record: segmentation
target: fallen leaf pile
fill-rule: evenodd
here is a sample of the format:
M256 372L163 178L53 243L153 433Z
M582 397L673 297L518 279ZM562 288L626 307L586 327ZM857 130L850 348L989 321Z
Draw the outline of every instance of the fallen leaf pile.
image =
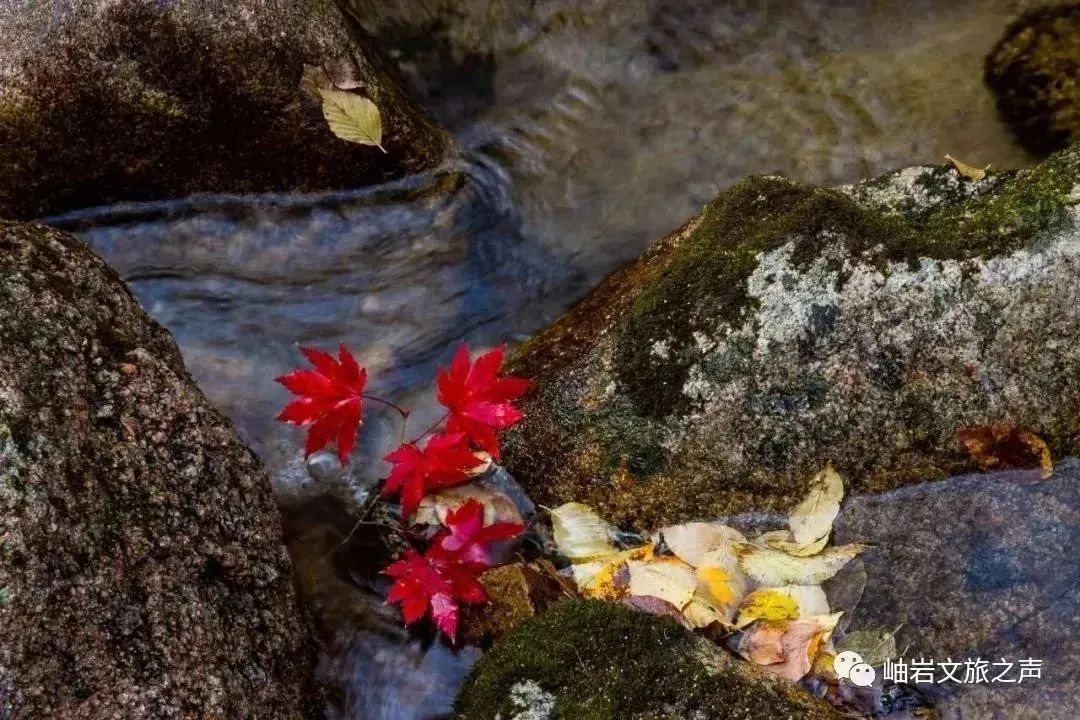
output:
M831 673L832 635L843 612L833 612L821 585L867 548L859 543L829 548L828 543L844 494L843 481L830 464L813 478L808 495L789 514L787 528L767 532L749 539L737 529L715 522L693 522L662 528L643 546L621 549L613 540L613 529L588 506L572 502L551 510L554 539L560 553L571 561L571 570L579 592L587 597L621 601L646 612L675 617L687 627L708 631L710 637L722 639L743 658L794 682L805 678L820 667ZM887 640L878 634L851 639L876 657L891 650Z

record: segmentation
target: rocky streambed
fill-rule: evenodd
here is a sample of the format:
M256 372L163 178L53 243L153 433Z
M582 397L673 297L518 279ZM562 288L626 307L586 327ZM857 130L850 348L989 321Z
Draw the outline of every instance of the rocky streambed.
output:
M143 311L120 277L79 239L41 224L0 224L0 717L321 717L573 717L836 717L827 703L732 658L668 621L593 602L530 603L529 619L483 653L402 629L377 572L399 549L378 532L355 532L355 504L385 472L376 461L399 428L373 413L373 430L350 468L304 465L286 432L267 430L276 404L268 379L295 361L293 343L344 339L363 348L363 364L387 370L389 395L410 401L453 339L488 344L543 328L514 352L512 370L535 379L523 424L508 437L504 465L538 504L586 501L627 530L647 531L674 520L723 518L749 528L764 525L802 496L807 479L831 459L853 491L836 524L836 541L874 544L828 587L846 631L892 629L906 654L937 659L1042 660L1042 677L1021 684L941 683L911 689L942 718L1066 718L1078 674L1075 539L1080 231L1080 153L1075 145L1036 162L1010 148L976 82L950 98L980 97L956 111L1024 170L986 173L963 165L918 165L851 182L921 157L895 137L827 111L829 144L855 127L861 162L796 160L819 185L771 174L728 182L777 158L752 151L770 125L742 122L748 149L643 220L635 194L608 195L575 240L552 240L582 215L574 190L549 191L555 177L572 187L617 186L586 160L598 148L624 148L611 128L628 123L643 136L660 115L628 111L650 86L691 107L727 53L747 46L720 31L745 19L698 7L694 26L711 39L690 53L678 52L679 13L552 12L513 42L513 13L481 21L467 7L448 36L444 8L415 16L437 41L436 61L511 68L516 78L543 66L553 108L528 95L499 133L499 108L454 105L417 89L466 142L464 155L411 96L394 65L360 26L381 37L414 80L433 58L407 54L410 27L361 4L305 3L87 2L0 8L0 156L9 172L0 183L0 214L11 220L49 215L116 266L151 313L179 336L179 345ZM1069 83L1030 97L1001 84L1069 68L1071 8L1018 21L987 60L986 76L1017 136L1042 131L1057 146L1072 138ZM808 67L827 67L834 101L844 78L877 68L861 48L836 49L845 24L810 2L784 12L821 29L817 45L799 34L787 72L740 54L746 88L778 75L794 86ZM315 65L380 105L387 129L384 152L338 141L298 85L305 65ZM964 426L1020 426L1047 441L1056 472L981 473L956 437ZM710 197L703 209L558 317L572 296ZM651 169L681 137L667 122L662 141L637 158ZM571 121L602 96L611 102L588 133ZM1006 11L987 10L994 22L970 24L968 38L996 35ZM659 171L635 175L650 192L676 183ZM878 115L889 128L918 116L906 102L904 113ZM578 165L553 163L559 135ZM697 133L707 150L731 124ZM610 27L614 59L595 52Z

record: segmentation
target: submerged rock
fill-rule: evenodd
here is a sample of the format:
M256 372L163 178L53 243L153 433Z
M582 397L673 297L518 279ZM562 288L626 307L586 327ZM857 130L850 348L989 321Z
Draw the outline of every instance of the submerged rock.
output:
M1013 23L985 60L985 81L996 96L999 112L1023 146L1035 153L1046 153L1080 140L1080 2L1063 5L1039 8L1026 13Z
M435 166L445 157L451 141L401 87L393 70L350 19L344 18L332 0L178 0L166 3L149 0L67 0L55 3L5 3L0 12L0 158L6 170L0 183L0 217L32 217L121 200L143 200L205 192L245 192L331 189L384 180ZM332 76L348 79L348 86L370 97L381 110L386 151L344 142L330 133L319 106L299 90L304 64L329 66Z
M920 684L920 689L933 698L940 720L1008 717L1017 720L1066 720L1077 715L1069 699L1080 695L1080 640L1074 630L1080 623L1080 567L1075 554L1080 541L1080 463L1073 458L1059 464L1052 479L1040 482L1038 470L973 475L849 499L835 525L835 542L870 542L874 547L832 581L840 593L829 592L836 606L847 610L840 627L845 630L896 630L897 647L910 667L914 660L961 663L947 682L942 667L933 668L937 684ZM1040 676L1021 679L1021 661L1041 660ZM980 659L988 676L981 682L975 666Z
M456 701L456 717L465 720L501 717L510 720L543 720L562 718L628 719L633 718L723 718L730 720L826 719L839 717L829 706L788 680L771 676L749 663L738 660L671 620L635 611L619 604L592 600L569 600L555 604L547 613L526 621L494 646L473 669Z
M1041 435L1058 456L1075 450L1080 417L1080 146L1057 154L1031 170L995 174L974 183L946 167L911 167L850 188L820 189L777 177L751 177L720 194L695 218L598 286L588 297L514 354L510 370L537 381L523 404L525 420L506 434L504 463L540 505L574 500L591 504L604 518L641 527L679 520L723 516L749 509L787 509L804 494L807 482L830 459L858 492L882 489L960 472L972 464L955 439L958 428L997 421L1012 423Z
M315 704L309 681L313 657L293 589L291 565L281 540L280 520L265 470L222 415L210 406L189 377L171 336L145 314L112 270L74 238L43 226L0 222L0 640L0 716L19 718L304 718Z

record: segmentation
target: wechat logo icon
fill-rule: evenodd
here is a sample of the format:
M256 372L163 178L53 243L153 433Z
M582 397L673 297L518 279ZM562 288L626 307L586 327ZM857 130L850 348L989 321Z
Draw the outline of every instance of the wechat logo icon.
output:
M851 651L845 651L838 654L834 660L834 670L839 678L847 679L853 684L859 687L871 687L876 679L876 672L873 667L866 663L858 653Z

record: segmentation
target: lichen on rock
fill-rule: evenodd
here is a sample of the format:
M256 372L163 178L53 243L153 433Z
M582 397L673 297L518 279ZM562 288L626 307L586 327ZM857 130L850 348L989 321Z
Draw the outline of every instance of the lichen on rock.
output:
M838 717L830 707L795 684L765 673L758 667L735 659L670 619L642 613L619 604L593 600L568 600L555 604L547 613L526 621L499 642L476 665L458 697L455 708L457 719L468 720L498 717L521 720L591 719L598 720L725 718L729 720L830 719Z
M306 191L344 188L388 179L437 166L451 149L451 140L410 97L394 70L355 24L343 15L332 0L179 0L167 3L150 0L83 0L59 3L7 3L0 5L0 39L5 51L0 61L0 158L6 170L0 181L0 218L32 218L120 200L148 200L206 192ZM306 98L299 87L305 64L329 66L380 108L387 152L342 141L330 133L318 104Z
M319 701L309 681L313 654L293 589L292 569L281 539L280 521L265 471L227 420L208 404L187 373L172 337L145 314L115 273L76 239L43 226L0 222L0 589L0 715L18 718L312 718Z
M949 167L907 168L855 186L833 189L808 186L779 177L752 177L721 193L695 218L608 279L556 323L529 341L511 360L512 372L535 378L537 386L524 402L525 421L506 435L506 466L540 503L553 505L572 500L588 503L605 517L639 527L755 509L786 508L802 495L805 484L830 458L861 492L937 477L971 467L954 440L960 426L1009 421L1041 434L1057 453L1073 451L1080 427L1080 356L1077 352L1080 240L1080 150L1071 148L1026 171L992 174L978 182L962 179Z

